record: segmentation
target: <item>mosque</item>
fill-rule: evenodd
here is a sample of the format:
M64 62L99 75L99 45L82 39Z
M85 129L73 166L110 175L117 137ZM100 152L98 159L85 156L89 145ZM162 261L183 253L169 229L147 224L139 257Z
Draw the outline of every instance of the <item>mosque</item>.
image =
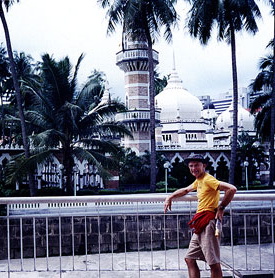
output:
M232 104L224 111L218 115L212 102L208 102L203 105L199 98L195 96L186 89L174 66L170 74L167 86L155 98L156 140L156 145L157 151L162 152L170 163L181 163L186 157L192 153L198 153L203 155L208 161L214 173L220 172L218 168L222 164L228 171L230 155L230 144L232 132L233 113ZM123 145L132 149L139 155L143 154L145 150L150 151L150 145L149 126L150 120L149 115L150 111L149 104L149 77L147 47L145 43L128 41L124 46L123 50L117 53L117 65L125 72L125 103L129 111L118 119L122 121L129 127L133 134L133 138L125 137L122 142ZM253 125L254 117L244 108L239 103L238 108L238 128L239 132L247 132L248 134L255 135ZM154 50L153 53L154 64L158 65L158 52Z

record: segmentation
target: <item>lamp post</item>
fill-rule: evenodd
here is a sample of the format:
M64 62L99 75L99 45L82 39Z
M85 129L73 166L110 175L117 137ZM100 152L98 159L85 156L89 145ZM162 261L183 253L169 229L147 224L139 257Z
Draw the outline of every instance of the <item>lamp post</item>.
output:
M169 161L165 162L163 166L164 166L165 172L165 191L167 194L168 180L168 169L169 169L171 165Z
M244 161L245 173L246 186L246 190L248 190L248 170L249 162L248 161Z
M76 164L73 168L74 178L74 196L76 196L77 182L77 178L78 168Z
M60 172L60 177L59 184L59 188L62 189L63 185L63 173L64 165L63 164L59 164L59 167L58 165Z

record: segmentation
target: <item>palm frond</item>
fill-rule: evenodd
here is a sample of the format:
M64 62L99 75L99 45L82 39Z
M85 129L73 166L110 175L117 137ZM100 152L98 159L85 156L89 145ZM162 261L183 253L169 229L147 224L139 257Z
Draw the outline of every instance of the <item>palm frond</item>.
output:
M44 150L40 149L42 150L36 150L36 153L32 153L30 157L27 160L23 154L13 157L7 165L6 167L7 173L6 178L7 176L7 183L9 183L13 184L17 181L19 181L23 179L30 171L34 171L37 167L37 165L53 158L53 151L48 149Z
M8 10L16 1L17 3L21 1L20 0L3 0L2 3L3 1L6 8L7 12Z
M256 19L262 17L259 9L254 0L226 1L200 0L191 0L191 8L188 14L188 28L190 33L193 37L198 38L202 44L207 44L211 36L213 27L217 25L218 33L218 40L226 40L227 43L231 43L231 36L232 32L237 32L245 28L249 32L254 34L258 29Z
M264 106L257 114L255 118L255 124L257 135L263 140L265 140L269 138L270 136L270 130L271 120L270 122L271 116L271 111L270 107Z
M80 65L85 56L83 52L79 57L76 64L72 79L70 83L70 88L71 92L75 92L76 91L77 81L77 77Z
M102 164L106 165L106 160L110 161L112 160L108 158L107 159L105 155L101 155L97 152L93 151L89 151L85 149L79 148L75 148L73 151L73 155L78 159L81 161L86 160L89 164L94 165L97 169L100 176L105 179L110 177L111 175Z
M271 104L271 95L269 94L262 94L255 98L250 104L250 109L251 114L255 114L259 112L259 110L263 108L265 106L270 106Z
M42 129L47 129L51 127L51 122L50 122L48 117L46 117L38 111L32 110L34 111L27 111L25 112L26 120L35 127Z
M68 57L65 57L62 61L57 62L51 57L47 54L42 56L43 63L42 71L43 69L43 77L46 82L44 84L44 92L56 109L60 108L66 101L71 101L73 97L73 93L70 87L70 79L72 66L71 65Z
M272 87L273 77L272 72L268 71L261 71L252 82L249 86L249 87L252 91L253 92L259 92L263 90L264 89L268 89L269 87L270 91Z
M49 147L53 148L54 147L58 147L60 142L64 142L66 137L63 133L54 129L48 129L46 130L41 132L35 135L31 136L30 137L31 140L34 147Z
M87 82L84 85L78 94L76 98L76 104L83 108L81 109L88 110L90 106L91 107L93 108L98 105L103 94L104 88L105 88L104 83L106 82L104 74L102 72L94 71L88 78Z

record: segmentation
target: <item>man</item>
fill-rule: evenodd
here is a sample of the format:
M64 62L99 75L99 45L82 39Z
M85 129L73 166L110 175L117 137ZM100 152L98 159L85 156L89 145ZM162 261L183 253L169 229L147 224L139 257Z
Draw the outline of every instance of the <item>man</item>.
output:
M222 272L220 262L220 238L215 236L215 220L218 219L222 221L225 207L231 202L237 190L235 186L225 182L219 181L205 171L207 165L205 159L200 155L190 155L185 161L188 166L191 173L197 179L190 185L176 191L167 197L164 204L164 213L171 209L172 199L183 196L193 191L197 191L198 202L197 211L195 215L189 223L190 227L194 230L185 259L188 268L189 278L200 278L200 272L196 260L203 260L209 264L212 278L222 278ZM219 205L220 191L226 191L220 204Z

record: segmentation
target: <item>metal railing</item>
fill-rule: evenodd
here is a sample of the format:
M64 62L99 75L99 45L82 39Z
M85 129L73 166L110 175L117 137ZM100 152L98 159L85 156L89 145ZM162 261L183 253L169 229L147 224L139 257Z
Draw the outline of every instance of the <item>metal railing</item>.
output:
M0 198L0 203L6 213L0 217L0 243L2 247L0 259L0 273L5 273L9 276L16 272L58 272L61 278L64 272L89 271L99 277L105 272L132 272L140 276L143 271L157 272L162 271L187 271L183 258L191 235L190 229L184 225L195 211L196 207L196 195L190 194L178 199L173 204L173 211L166 214L163 213L163 204L166 194L95 196L58 197L10 198ZM268 271L274 274L275 266L274 243L274 207L275 193L262 193L260 194L236 194L224 218L224 234L222 238L221 254L224 271L229 271L236 278L241 270L249 271Z

